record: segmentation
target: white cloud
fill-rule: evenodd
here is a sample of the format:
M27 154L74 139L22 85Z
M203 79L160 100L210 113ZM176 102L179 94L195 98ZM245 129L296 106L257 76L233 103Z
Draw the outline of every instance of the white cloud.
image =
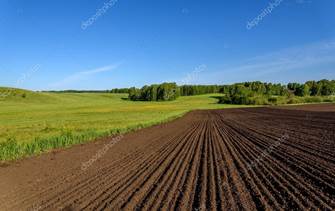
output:
M98 68L91 70L79 72L78 74L85 75L90 75L99 73L104 72L110 71L115 69L120 65L118 64L114 65L111 65Z
M302 70L315 67L315 70L322 71L322 66L330 66L331 64L335 64L335 41L328 41L324 42L320 42L298 47L289 48L259 56L248 59L238 64L228 66L219 71L214 72L210 75L208 75L208 80L217 82L218 77L222 80L229 81L256 80L261 77L273 74L286 74L291 73L297 70Z
M77 72L71 75L70 75L59 81L51 84L49 86L52 88L65 88L74 84L81 81L89 78L89 76L95 75L100 73L107 72L117 69L121 64L122 63L118 63L116 64L110 65L96 68L94 69L83 71Z

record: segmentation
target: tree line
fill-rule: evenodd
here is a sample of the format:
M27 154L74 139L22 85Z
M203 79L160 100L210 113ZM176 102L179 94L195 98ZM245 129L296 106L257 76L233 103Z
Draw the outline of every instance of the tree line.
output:
M289 83L287 87L290 90L297 96L304 96L308 95L313 96L327 96L334 95L335 91L335 80L330 80L322 79L324 80L316 81L308 81L304 84L294 83Z
M148 86L144 86L140 89L134 87L130 88L129 89L129 99L135 101L167 101L174 100L180 96L180 89L177 85L176 83L164 83L160 84L155 84Z
M229 85L187 85L177 86L176 83L167 83L148 85L144 86L140 89L133 87L128 89L122 89L122 93L128 90L129 98L130 100L153 101L158 101L173 100L180 96L188 96L215 93L221 93L225 95L220 98L220 103L239 104L261 104L276 103L279 99L275 97L281 96L290 99L296 96L300 97L313 96L330 96L335 94L335 80L328 80L324 79L319 81L308 81L302 84L298 83L289 83L285 85L278 83L266 83L259 81L237 83ZM112 93L118 93L117 91Z
M115 89L107 90L57 90L45 91L41 91L44 92L61 93L127 93L129 92L129 88L113 88Z
M219 93L221 90L223 86L215 85L183 85L181 86L180 87L180 95L183 96L188 96L206 94L215 93Z
M115 88L111 90L108 91L111 93L121 93L119 94L124 93L129 93L129 88Z
M285 85L278 83L266 83L258 81L238 83L227 85L185 85L179 86L175 83L167 83L148 85L138 88L133 87L129 88L117 88L109 90L76 90L52 91L53 92L82 93L86 92L93 93L128 93L128 97L130 100L143 101L163 101L174 100L180 96L188 96L205 94L218 93L225 94L220 99L219 103L236 104L272 104L283 98L291 100L294 104L294 97L315 97L313 98L309 98L310 101L318 101L318 97L335 95L335 80L328 80L324 79L317 81L308 81L304 83L289 83Z
M226 94L220 99L220 103L235 104L272 104L277 102L280 96L285 97L285 99L288 99L287 103L294 102L294 96L303 97L309 97L311 96L315 98L306 98L310 101L318 101L321 99L315 97L320 96L331 96L335 95L335 80L328 80L324 79L319 81L308 81L303 84L297 83L289 83L286 85L279 84L265 83L259 81L253 82L238 83L231 85L225 86L222 93Z

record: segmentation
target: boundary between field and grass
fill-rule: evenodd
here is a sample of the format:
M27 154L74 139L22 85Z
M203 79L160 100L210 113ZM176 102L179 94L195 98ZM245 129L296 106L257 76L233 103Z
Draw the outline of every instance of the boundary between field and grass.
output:
M107 130L101 131L97 131L93 129L78 133L68 130L62 131L61 135L54 136L45 138L37 137L33 140L29 142L20 142L14 138L11 138L6 141L0 143L0 163L6 161L16 160L36 155L53 150L67 148L74 145L97 141L96 139L115 136L124 134L135 131L140 129L149 127L172 121L183 116L188 113L195 110L212 109L210 108L197 108L193 109L187 109L179 111L175 114L155 121L148 121L141 123L136 124L123 128L112 128ZM257 107L275 107L279 105L240 105L226 104L224 105L229 106L224 108L224 109L234 108ZM321 104L319 102L311 103L283 104L279 106L292 106L296 105L317 104ZM214 109L223 109L223 108L211 108ZM321 102L325 104L330 102Z
M63 149L76 145L91 142L97 141L101 138L111 137L125 134L131 132L169 122L175 120L184 116L189 112L199 110L204 110L200 108L201 109L191 109L183 111L179 113L157 121L151 121L137 124L123 128L115 128L105 131L97 131L92 129L85 132L75 133L71 131L63 131L60 136L56 136L45 138L36 137L33 141L29 142L25 142L21 143L14 139L10 139L6 141L0 143L0 164L9 161L17 160L29 157L38 155L52 151L52 150ZM236 108L257 107L278 107L278 105L237 105L233 107L227 107L223 109ZM280 105L286 107L299 105L318 104L329 104L325 102L323 103L310 103L288 104ZM210 110L214 109L221 109L223 108L205 108Z
M83 133L75 134L70 131L64 131L61 136L57 136L46 138L42 138L36 137L33 141L25 143L20 143L14 139L10 139L4 142L0 142L0 162L16 160L32 156L37 155L57 149L61 149L80 144L96 141L100 138L109 137L125 134L131 132L137 131L137 130L154 126L172 121L182 117L188 113L193 110L187 110L175 115L173 115L161 120L142 123L137 124L126 128L114 128L106 131L100 132L93 130L89 130Z

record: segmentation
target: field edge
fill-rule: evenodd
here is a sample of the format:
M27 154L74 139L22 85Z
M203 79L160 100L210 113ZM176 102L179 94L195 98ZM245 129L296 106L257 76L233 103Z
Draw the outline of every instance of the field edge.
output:
M70 131L66 131L61 135L48 138L35 138L33 141L25 143L20 143L13 139L0 143L0 165L6 165L7 162L14 161L30 157L37 156L41 154L50 152L54 150L58 150L68 148L76 145L81 144L98 141L99 139L109 137L121 135L139 130L145 128L147 128L165 123L170 122L177 119L182 117L188 113L192 111L192 110L181 111L181 112L156 121L152 121L141 123L136 124L132 126L125 128L115 128L105 131L97 132L93 130L87 130L85 133L75 134Z

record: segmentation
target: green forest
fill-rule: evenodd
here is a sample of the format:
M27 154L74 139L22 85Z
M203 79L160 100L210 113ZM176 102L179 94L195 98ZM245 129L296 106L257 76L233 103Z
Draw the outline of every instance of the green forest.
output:
M180 96L180 89L177 85L176 83L164 83L160 84L155 84L148 86L144 86L140 89L133 87L128 90L129 95L129 99L135 101L167 101L174 100Z
M232 104L259 105L284 104L312 103L315 102L333 102L334 98L333 97L335 93L335 80L324 80L326 79L318 81L308 81L303 84L297 83L289 83L286 85L267 83L263 83L258 81L254 82L237 83L232 85L226 86L220 92L226 95L221 97L219 103Z
M225 94L219 99L219 103L230 104L260 105L283 104L309 103L316 102L334 102L335 86L335 80L328 80L324 79L319 81L308 81L302 84L300 83L289 83L285 85L278 83L266 83L258 81L250 82L237 83L229 85L185 85L179 86L175 83L169 83L155 84L148 86L144 86L140 89L134 87L127 89L121 89L112 91L115 93L128 91L130 100L137 101L167 101L174 100L180 96L189 96L205 94L218 93Z

